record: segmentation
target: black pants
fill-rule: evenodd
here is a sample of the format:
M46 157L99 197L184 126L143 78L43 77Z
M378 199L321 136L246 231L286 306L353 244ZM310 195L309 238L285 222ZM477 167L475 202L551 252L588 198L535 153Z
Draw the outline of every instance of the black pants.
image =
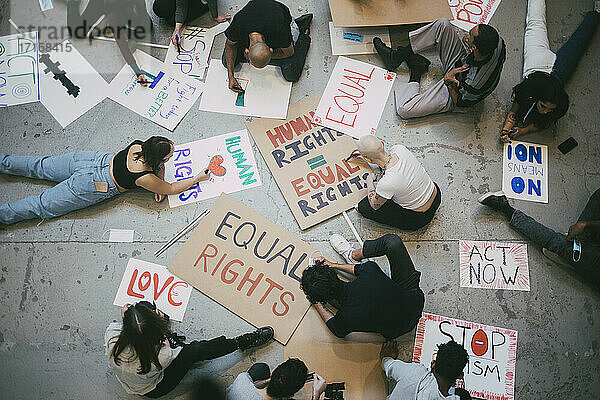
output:
M212 18L216 19L218 15L216 0L208 0L208 4L204 4L199 0L188 0L188 9L185 24L203 15L210 10ZM169 24L174 25L175 21L176 7L176 0L154 0L153 5L153 12L159 17L166 19Z
M284 80L291 82L297 82L301 76L305 63L311 40L310 36L303 33L300 33L297 40L294 44L294 53L291 57L280 59L271 60L270 65L280 66ZM244 54L245 49L238 47L235 56L234 66L246 61ZM226 55L224 50L222 57L222 62L225 67L227 67Z
M441 192L436 183L437 194L430 208L424 212L418 212L404 208L396 203L391 199L387 201L377 210L372 208L367 197L361 200L358 205L358 210L361 215L368 219L404 230L417 230L427 225L433 218L441 202Z
M237 350L237 342L233 339L228 339L222 336L206 341L194 341L184 346L178 355L164 371L163 379L159 383L155 389L144 395L151 398L158 398L168 393L176 387L180 382L194 363L200 361L214 359L231 353Z
M421 273L415 269L413 262L401 238L395 234L387 234L377 239L365 241L363 245L363 254L364 258L371 258L385 255L389 261L391 273L391 279L399 285L403 290L420 290L419 285Z

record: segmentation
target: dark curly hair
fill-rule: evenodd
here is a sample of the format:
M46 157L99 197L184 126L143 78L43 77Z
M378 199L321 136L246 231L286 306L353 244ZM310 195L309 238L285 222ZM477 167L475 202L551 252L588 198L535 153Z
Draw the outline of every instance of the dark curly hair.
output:
M438 345L438 349L433 371L437 374L451 382L453 382L460 377L469 359L467 352L464 347L452 340L444 344Z
M496 29L486 24L478 24L478 35L473 38L475 45L482 55L487 56L493 53L496 48L497 48L499 40L499 35Z
M317 264L304 270L302 274L301 283L301 287L310 303L327 302L334 299L338 299L343 289L343 283L339 278L334 270L326 265L322 264Z
M308 372L308 369L304 362L296 358L290 358L273 370L269 384L267 388L267 394L271 397L277 399L289 399L304 386Z

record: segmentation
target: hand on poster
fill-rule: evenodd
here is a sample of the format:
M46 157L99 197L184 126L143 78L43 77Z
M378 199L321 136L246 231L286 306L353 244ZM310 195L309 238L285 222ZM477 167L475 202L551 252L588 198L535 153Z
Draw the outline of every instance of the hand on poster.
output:
M317 373L314 373L313 376L313 397L311 397L315 400L319 400L320 399L322 394L324 393L327 386L327 381Z

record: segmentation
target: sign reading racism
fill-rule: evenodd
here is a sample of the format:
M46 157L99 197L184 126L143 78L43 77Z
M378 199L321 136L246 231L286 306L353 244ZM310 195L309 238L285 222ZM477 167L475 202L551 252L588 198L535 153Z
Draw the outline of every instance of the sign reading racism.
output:
M0 37L0 108L15 105L39 101L40 97L39 74L39 53L38 32L29 32L22 34L17 34Z
M356 205L366 194L366 178L369 171L364 164L359 164L352 160L345 160L356 148L356 143L352 138L332 129L315 125L313 121L314 111L319 101L318 94L289 107L287 120L258 119L246 124L250 131L301 229L305 229L334 216Z
M468 31L478 24L488 24L500 3L500 0L447 0L454 18L451 23L464 30Z
M340 131L356 138L370 134L375 134L376 130L395 78L396 74L376 66L344 57L339 57L315 113L314 123Z
M188 282L208 296L257 327L269 325L275 329L275 339L285 345L298 325L310 305L300 287L300 278L304 269L308 266L309 256L315 253L315 249L226 194L222 194L169 265L170 271Z
M128 303L132 304L144 300L156 303L157 308L166 314L172 319L178 321L182 321L188 303L192 288L189 284L169 273L165 266L131 258L128 263L114 301L114 305L122 306Z
M523 142L512 141L512 143L505 143L503 153L503 179L502 190L508 198L518 199L539 202L548 203L548 150L547 146Z
M173 156L165 165L165 179L168 183L192 178L207 168L211 171L211 177L209 181L197 183L187 190L177 195L168 195L170 208L218 196L223 192L230 193L262 185L258 172L251 144L246 129L230 133L175 146Z
M460 258L460 287L468 287L493 289L530 290L529 273L527 251L527 243L509 243L459 240Z
M517 340L517 331L460 320L427 313L423 313L417 327L413 357L413 362L417 362L429 367L437 352L437 346L452 340L463 346L468 352L469 360L464 372L465 387L473 397L494 400L514 400L514 387Z

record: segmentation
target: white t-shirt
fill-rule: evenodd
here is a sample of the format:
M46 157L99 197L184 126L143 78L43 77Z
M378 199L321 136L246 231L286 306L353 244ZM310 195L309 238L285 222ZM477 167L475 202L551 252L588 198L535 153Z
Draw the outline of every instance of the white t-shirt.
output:
M422 365L417 363L406 363L400 360L396 360L385 356L382 361L382 367L387 377L396 382L394 389L387 398L387 400L459 400L460 396L452 394L448 396L443 396L438 387L437 381L432 372Z
M150 371L145 374L138 374L138 370L140 366L139 361L131 349L126 349L119 355L120 363L116 365L111 354L113 348L117 341L122 329L122 324L117 322L112 322L107 328L105 335L105 351L109 361L109 365L124 388L127 393L134 394L143 395L155 389L159 382L163 379L164 371L181 351L181 346L173 349L167 344L163 345L158 354L158 359L162 367L161 371L152 363Z
M387 199L391 199L400 206L410 210L418 209L427 203L431 196L435 187L434 183L422 165L408 149L402 145L394 145L391 150L390 155L396 154L398 158L397 163L387 169L382 177L377 184L376 191L378 195Z
M227 388L226 395L226 400L264 400L264 399L254 385L252 379L248 373L244 372L239 374L231 385ZM293 396L295 400L310 400L312 397L312 382L308 382L297 392Z

